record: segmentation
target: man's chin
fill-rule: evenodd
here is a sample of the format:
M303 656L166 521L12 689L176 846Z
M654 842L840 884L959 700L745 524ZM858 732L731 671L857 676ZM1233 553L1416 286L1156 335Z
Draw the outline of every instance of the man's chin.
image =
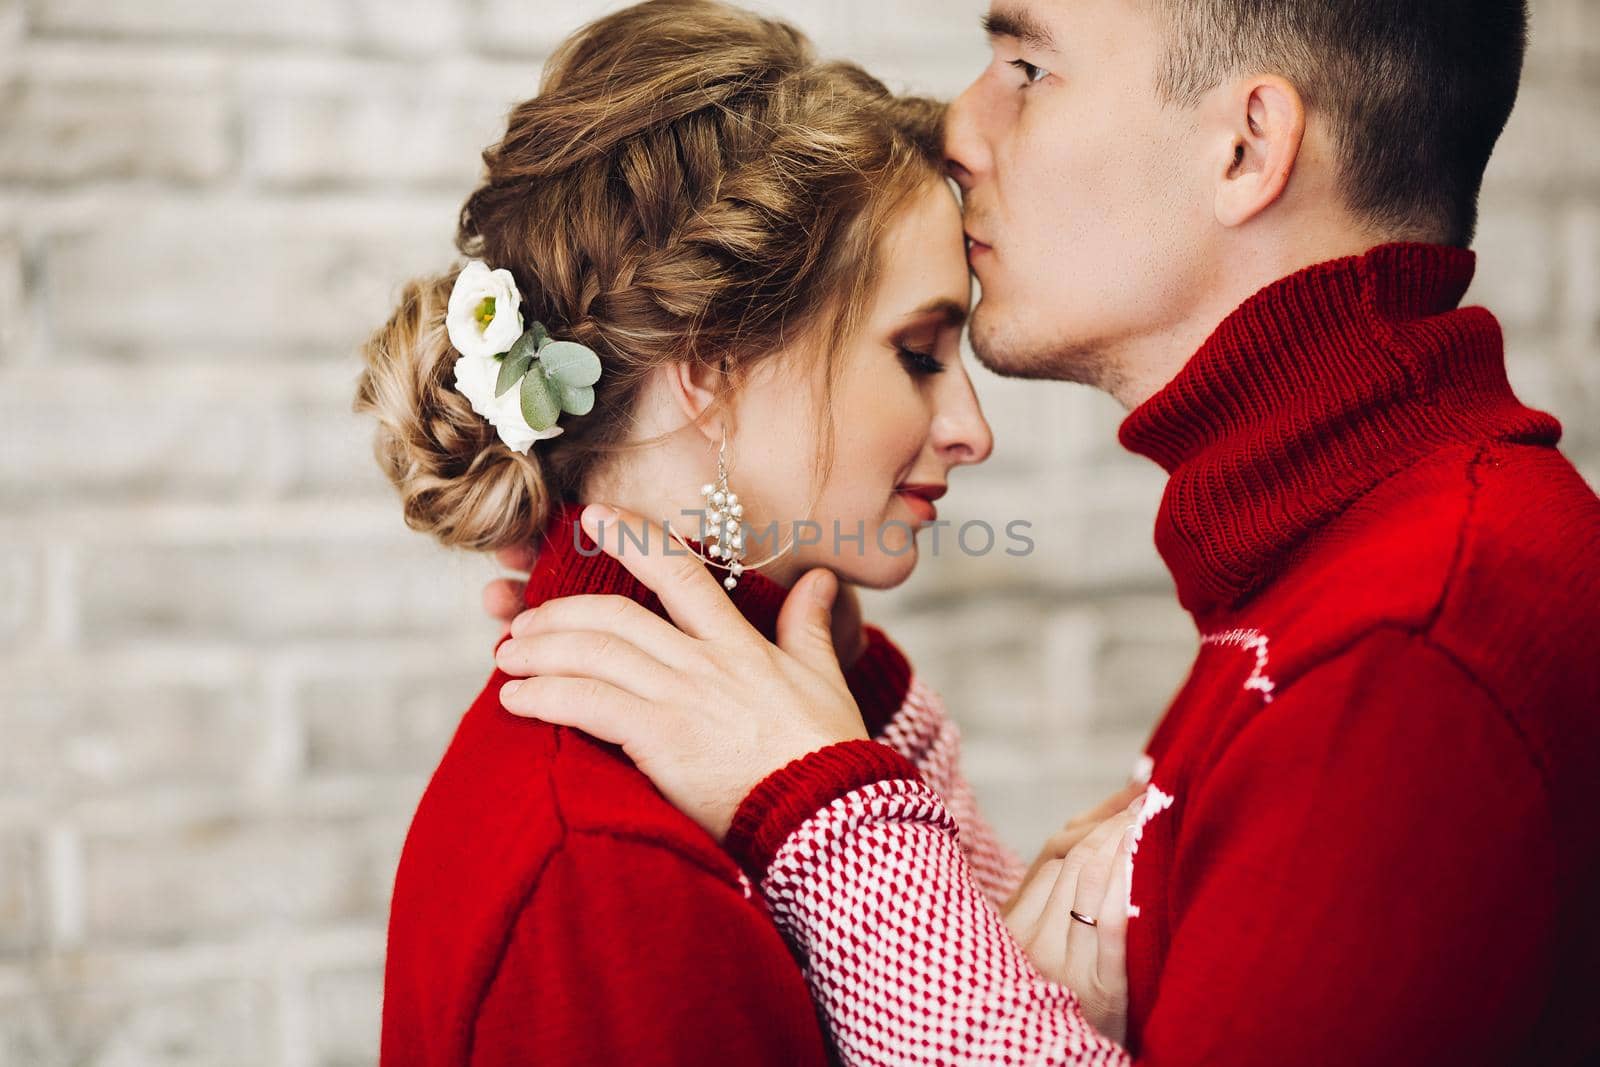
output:
M1072 348L1066 345L1048 345L1026 340L1004 326L1009 320L1003 307L980 300L971 319L969 338L975 357L987 369L1001 377L1069 382L1099 386L1101 381L1096 360L1074 356Z
M1048 373L1049 359L1034 351L1032 346L1019 342L1014 331L1005 329L1002 324L1007 321L1004 310L986 298L977 303L971 321L969 338L975 357L986 369L1002 377L1035 379L1054 377Z

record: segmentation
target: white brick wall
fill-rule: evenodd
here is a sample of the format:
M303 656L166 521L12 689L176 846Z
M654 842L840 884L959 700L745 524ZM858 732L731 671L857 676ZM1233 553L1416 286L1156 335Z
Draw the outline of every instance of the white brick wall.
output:
M0 0L0 816L0 1065L220 1064L289 1067L373 1062L386 900L405 824L457 716L486 676L495 630L476 607L487 561L437 550L406 529L368 454L369 427L348 412L357 341L387 312L404 277L448 262L455 212L511 102L534 91L541 58L561 35L611 4L481 0ZM978 375L999 444L987 471L958 479L948 518L1003 514L1032 519L1038 555L931 561L907 588L868 600L954 707L966 731L968 768L1005 835L1023 850L1118 781L1186 667L1195 639L1149 541L1161 474L1115 445L1120 408L1089 391ZM1536 0L1536 44L1522 100L1486 184L1475 299L1503 315L1517 388L1565 421L1567 453L1600 479L1600 5L1592 0ZM792 0L762 5L801 22L828 52L855 55L896 84L951 95L983 61L978 0Z

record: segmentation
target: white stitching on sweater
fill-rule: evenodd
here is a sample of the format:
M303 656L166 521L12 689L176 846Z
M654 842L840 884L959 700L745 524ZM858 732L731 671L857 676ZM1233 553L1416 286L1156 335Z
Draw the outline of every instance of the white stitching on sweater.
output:
M1134 866L1133 860L1138 851L1145 825L1156 815L1170 808L1175 800L1174 796L1166 793L1150 782L1147 787L1144 803L1141 807L1135 822L1132 847L1127 859L1128 875L1126 882L1128 892L1127 913L1130 918L1141 916L1140 908L1132 902Z
M1204 635L1201 640L1202 645L1234 646L1255 654L1255 664L1251 674L1244 684L1246 690L1256 689L1262 692L1264 703L1271 703L1274 698L1275 682L1266 674L1269 658L1269 638L1256 629L1237 629L1215 634Z

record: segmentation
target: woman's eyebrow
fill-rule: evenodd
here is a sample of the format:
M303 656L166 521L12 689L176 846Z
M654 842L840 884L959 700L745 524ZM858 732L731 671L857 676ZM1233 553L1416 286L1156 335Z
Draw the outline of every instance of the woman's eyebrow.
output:
M903 321L909 323L924 319L938 319L943 325L960 327L964 324L968 316L968 309L957 301L947 298L935 298L922 305L905 316Z
M1001 9L986 13L980 20L983 29L990 38L1007 37L1017 39L1031 46L1054 50L1053 38L1047 28L1026 11Z

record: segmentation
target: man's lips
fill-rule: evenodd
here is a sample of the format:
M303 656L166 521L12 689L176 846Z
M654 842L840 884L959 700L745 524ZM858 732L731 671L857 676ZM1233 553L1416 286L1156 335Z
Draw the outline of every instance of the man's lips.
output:
M970 234L966 234L967 250L967 257L969 261L984 253L992 251L992 246Z
M947 493L947 487L943 485L921 484L906 484L898 487L896 491L921 522L933 522L937 516L937 510L933 502Z

